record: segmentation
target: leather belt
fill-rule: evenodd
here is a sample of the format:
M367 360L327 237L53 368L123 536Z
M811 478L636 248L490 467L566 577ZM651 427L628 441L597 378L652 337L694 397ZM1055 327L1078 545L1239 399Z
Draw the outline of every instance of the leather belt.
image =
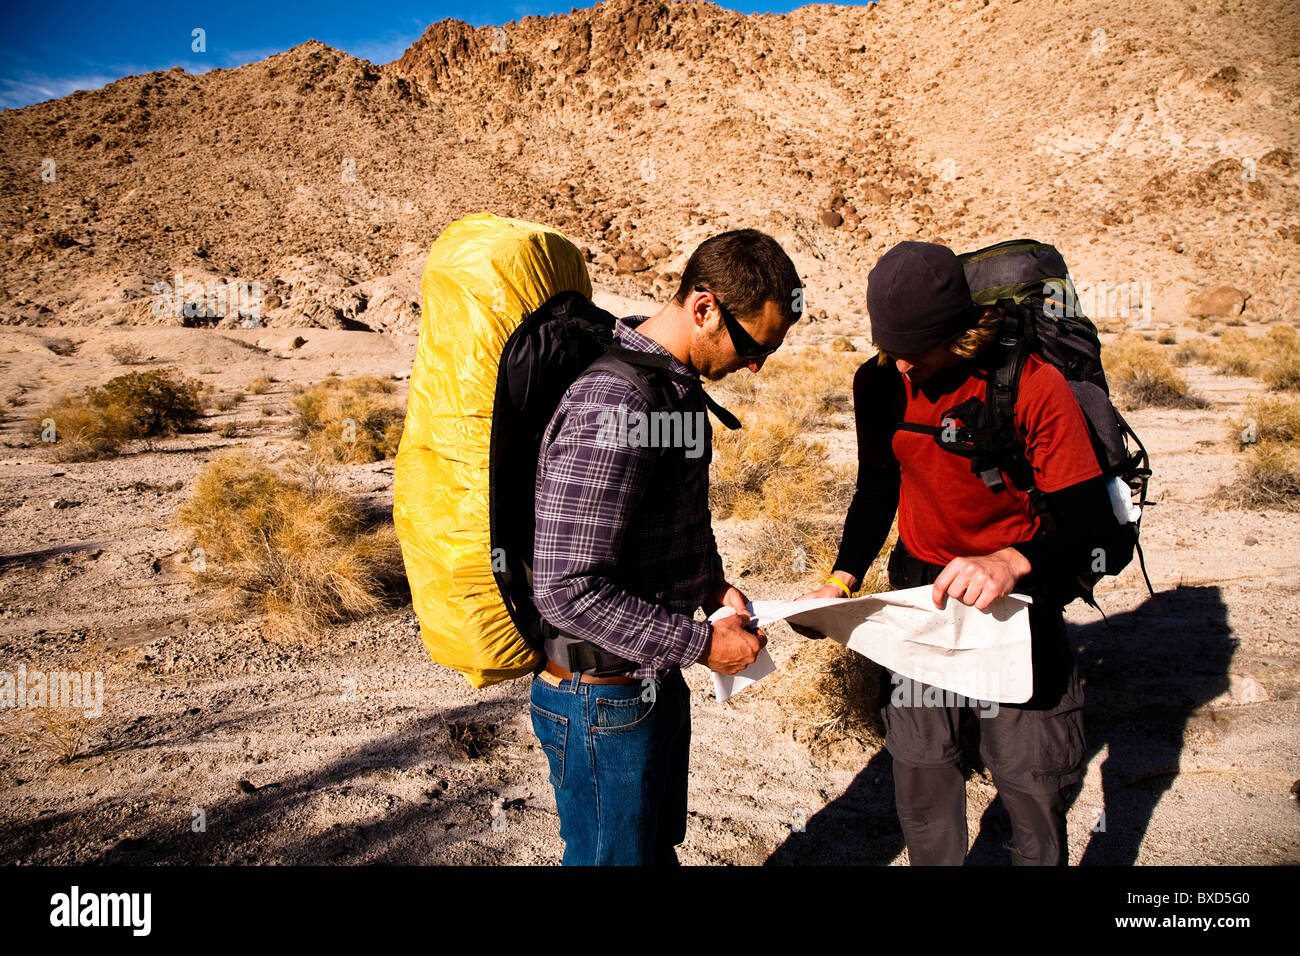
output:
M548 659L544 668L538 673L539 677L554 686L558 686L561 681L572 679L574 673ZM607 685L639 685L641 681L629 676L619 676L599 677L583 673L580 677L580 683Z

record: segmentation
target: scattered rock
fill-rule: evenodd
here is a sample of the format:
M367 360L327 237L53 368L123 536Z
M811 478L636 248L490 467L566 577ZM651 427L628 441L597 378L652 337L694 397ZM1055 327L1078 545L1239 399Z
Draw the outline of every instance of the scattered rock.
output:
M1222 317L1240 315L1244 310L1245 305L1250 296L1249 292L1241 290L1229 285L1220 285L1205 291L1193 297L1188 303L1188 312L1191 317Z
M50 509L61 510L72 507L79 506L82 502L59 497L61 498L52 499L49 503Z
M1294 157L1291 150L1283 148L1276 148L1264 154L1258 161L1258 165L1270 167L1281 170L1289 169L1293 166Z
M1235 703L1248 704L1269 700L1267 692L1253 677L1229 674L1229 692L1231 699Z
M618 274L630 274L642 272L648 269L649 265L642 256L634 252L625 252L615 260L614 271Z
M844 222L843 218L839 213L832 210L821 211L820 218L822 225L832 228L837 228Z

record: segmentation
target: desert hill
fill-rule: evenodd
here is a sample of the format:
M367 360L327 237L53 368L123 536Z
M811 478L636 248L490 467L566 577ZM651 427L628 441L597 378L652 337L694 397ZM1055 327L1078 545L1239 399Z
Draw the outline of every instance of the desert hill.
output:
M804 331L861 334L866 273L880 253L903 237L935 239L964 249L1024 233L1060 244L1080 282L1145 290L1159 321L1184 318L1191 295L1224 283L1248 293L1247 313L1272 319L1297 306L1300 187L1293 158L1300 129L1300 13L1286 0L1189 4L1173 0L1099 5L1082 0L887 1L870 7L809 6L783 16L736 14L709 3L609 0L588 10L476 29L453 19L436 23L395 62L378 66L312 41L257 63L195 76L176 67L0 115L1 322L8 324L239 324L238 308L158 309L157 282L259 283L263 324L410 331L418 320L417 279L427 246L450 220L484 209L553 223L588 250L597 285L625 296L663 296L696 241L724 228L754 225L777 236L797 259L819 324Z

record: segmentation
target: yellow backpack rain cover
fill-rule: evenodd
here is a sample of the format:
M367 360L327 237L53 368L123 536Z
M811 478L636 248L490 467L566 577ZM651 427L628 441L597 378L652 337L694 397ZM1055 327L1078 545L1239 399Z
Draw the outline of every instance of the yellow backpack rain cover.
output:
M422 315L403 434L395 464L394 519L424 645L435 662L460 671L475 688L531 673L542 659L513 624L493 572L489 520L489 456L499 359L508 338L525 317L561 291L575 291L590 299L591 287L583 255L562 233L540 224L480 212L450 224L430 248L421 283Z

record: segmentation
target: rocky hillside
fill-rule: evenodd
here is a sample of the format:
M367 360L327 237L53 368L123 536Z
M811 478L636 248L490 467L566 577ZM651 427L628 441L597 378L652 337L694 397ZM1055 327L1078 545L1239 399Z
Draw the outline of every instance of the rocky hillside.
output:
M418 320L417 279L428 245L451 220L484 209L553 223L587 249L596 283L612 293L663 297L696 241L721 229L755 225L776 235L796 257L822 330L861 325L866 271L899 238L921 237L965 248L1024 234L1058 243L1082 283L1144 290L1157 322L1183 319L1196 292L1226 283L1248 294L1246 313L1294 320L1300 309L1300 12L1290 0L1210 3L1065 0L888 0L871 7L809 6L784 16L736 14L708 3L608 0L589 10L476 29L453 19L434 24L394 63L376 66L313 41L248 66L193 76L178 69L123 79L103 89L0 114L0 322L11 324L246 324L254 320L212 292L232 283L258 284L262 323L410 331Z

